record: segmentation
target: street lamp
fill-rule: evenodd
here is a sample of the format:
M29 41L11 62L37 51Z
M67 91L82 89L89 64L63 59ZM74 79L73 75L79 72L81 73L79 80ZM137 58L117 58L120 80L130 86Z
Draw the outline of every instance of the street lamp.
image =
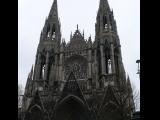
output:
M140 68L139 63L140 65L140 60L136 60L136 63L138 63L138 68L137 75L138 73L140 77Z

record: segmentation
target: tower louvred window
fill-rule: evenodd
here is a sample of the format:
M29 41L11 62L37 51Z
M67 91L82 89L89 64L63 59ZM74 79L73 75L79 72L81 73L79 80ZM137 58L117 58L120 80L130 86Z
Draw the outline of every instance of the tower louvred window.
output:
M53 38L55 38L55 32L53 32L52 37Z
M47 31L47 36L49 39L50 35L50 26L48 24Z
M109 58L108 63L108 73L112 73L111 64L111 60Z
M40 73L40 78L43 79L44 79L45 67L45 65L42 65Z
M104 29L107 29L108 28L107 21L107 17L105 16L103 16L103 25Z
M55 37L56 27L54 23L53 25L52 30L52 41Z

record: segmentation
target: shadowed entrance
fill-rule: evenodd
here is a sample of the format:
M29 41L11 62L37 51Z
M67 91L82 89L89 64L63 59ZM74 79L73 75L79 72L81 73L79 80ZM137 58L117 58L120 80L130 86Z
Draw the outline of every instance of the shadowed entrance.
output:
M102 112L100 114L100 120L121 120L121 118L117 108L115 104L110 103L106 105L104 105Z
M39 107L41 106L35 105L32 107L31 108L27 114L26 113L25 120L44 120L44 112L42 112L41 108Z
M71 97L68 97L61 102L57 107L55 115L55 120L89 120L88 118L88 114L90 114L86 111L88 110L84 107L82 100L81 102L77 97L73 96L69 96Z

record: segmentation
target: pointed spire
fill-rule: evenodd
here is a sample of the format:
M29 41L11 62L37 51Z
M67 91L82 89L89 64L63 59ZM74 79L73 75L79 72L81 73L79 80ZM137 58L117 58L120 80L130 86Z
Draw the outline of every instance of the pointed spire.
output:
M78 29L78 23L77 25L77 31Z
M29 89L31 82L33 78L33 64L30 72L28 75L27 81L25 89Z
M64 83L63 91L59 100L59 102L65 98L66 96L73 97L71 96L76 96L81 99L83 103L88 107L88 105L85 98L84 97L84 96L80 87L77 81L76 80L75 76L73 72L72 71L69 75L69 76L65 84Z
M30 101L30 105L28 107L29 110L33 105L34 107L35 103L39 106L42 111L44 111L44 106L41 98L38 90L37 89L34 93L32 100Z
M76 80L75 76L73 72L74 71L72 71L69 76L68 78L68 82L70 80Z
M111 12L114 17L114 13L112 8Z
M100 0L99 9L100 10L110 10L110 6L109 5L108 0Z
M107 103L110 101L112 101L118 104L118 99L115 93L116 93L114 87L110 84L109 84L105 91L105 93L102 101L101 106L102 107Z
M82 33L84 39L84 29L83 31L83 35Z
M92 45L91 34L88 40L88 46L90 49Z
M49 15L48 19L49 18L53 17L52 16L57 18L58 20L58 13L57 0L54 0L54 1L51 8Z
M63 52L64 50L65 45L64 44L65 39L63 38L62 37L62 42L60 47L60 51Z
M127 84L128 92L131 93L132 93L132 88L129 75L128 74L127 80Z
M71 41L72 38L72 32L71 30L70 39Z
M90 36L88 40L89 42L93 42L91 40L91 33Z
M28 88L29 83L30 79L30 74L29 72L27 79L26 85L25 89Z
M65 39L64 37L62 40L62 44L64 48L66 44Z
M128 74L127 76L127 85L131 85L130 80L130 78Z
M31 81L33 77L33 64L31 69L30 76Z
M30 91L29 92L29 87L32 87L30 86L31 84L31 71L28 75L28 76L25 88L25 93L23 94L27 95Z

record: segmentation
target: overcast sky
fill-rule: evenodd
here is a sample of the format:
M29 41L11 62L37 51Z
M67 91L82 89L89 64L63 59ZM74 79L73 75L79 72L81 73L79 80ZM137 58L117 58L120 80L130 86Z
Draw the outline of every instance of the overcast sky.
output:
M35 64L35 57L39 41L40 33L44 25L45 19L48 16L53 0L18 0L18 80L19 84L21 84L25 87L26 80L29 72L30 72L32 64ZM130 77L131 80L136 86L138 90L140 87L139 77L136 73L137 71L137 67L136 60L140 58L140 0L109 0L110 8L113 9L114 14L117 24L118 33L120 38L122 52L122 56L126 72ZM69 41L70 33L76 31L76 26L78 23L80 31L84 31L86 40L91 34L93 41L95 36L95 27L96 17L99 5L99 0L58 0L58 10L59 16L61 23L62 38L65 38L66 41Z

